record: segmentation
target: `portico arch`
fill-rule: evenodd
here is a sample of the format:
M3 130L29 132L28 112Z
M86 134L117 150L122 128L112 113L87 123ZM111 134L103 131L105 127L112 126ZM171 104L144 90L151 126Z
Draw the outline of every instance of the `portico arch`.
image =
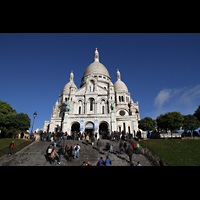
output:
M71 136L74 131L79 132L80 130L80 123L78 122L73 122L71 125Z
M99 133L102 132L102 139L106 139L108 130L109 130L109 124L105 121L103 121L99 123Z
M94 130L94 123L90 121L89 121L85 123L85 133L86 131L88 135L89 134L90 137L91 135L91 134Z

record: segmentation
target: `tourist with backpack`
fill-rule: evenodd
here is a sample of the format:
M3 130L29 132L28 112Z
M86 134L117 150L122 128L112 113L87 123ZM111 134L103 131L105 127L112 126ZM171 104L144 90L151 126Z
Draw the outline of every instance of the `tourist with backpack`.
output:
M7 154L11 155L12 150L14 146L14 141L12 141L9 146L9 153Z
M136 167L137 166L142 166L138 160Z
M73 147L71 146L68 152L68 156L70 163L72 161L73 153Z
M123 150L124 152L124 149L122 141L121 141L119 145L120 155Z
M51 153L50 159L50 163L51 165L53 161L54 164L55 157L58 156L58 155L55 150L55 147L54 147Z
M125 140L123 146L123 147L126 153L127 144Z
M86 137L86 140L88 146L89 140L89 133Z
M104 166L104 162L105 163L102 157L100 157L100 159L98 161L97 166Z
M110 145L108 142L106 145L106 150L108 153L109 155Z
M132 158L133 152L132 147L131 149L130 144L127 149L127 153L129 157L130 163L132 162Z
M100 139L99 137L97 142L98 150L99 151L100 151L101 143Z
M59 164L61 163L61 158L64 153L64 150L62 145L58 151L59 157L58 165Z
M110 144L110 153L113 153L113 146L114 145Z
M46 154L47 161L51 160L50 159L51 154L52 150L52 145L50 144L47 149Z
M74 160L76 158L76 154L79 159L79 152L80 148L79 144L78 144L74 146L74 153L75 151L74 156Z
M134 153L136 153L136 149L137 147L135 141L134 141L132 146L134 151Z
M95 142L94 134L91 138L92 145L94 145L94 140Z
M137 154L139 154L139 148L140 146L138 142L137 142L136 146Z
M105 162L105 166L110 166L111 165L111 161L107 155Z

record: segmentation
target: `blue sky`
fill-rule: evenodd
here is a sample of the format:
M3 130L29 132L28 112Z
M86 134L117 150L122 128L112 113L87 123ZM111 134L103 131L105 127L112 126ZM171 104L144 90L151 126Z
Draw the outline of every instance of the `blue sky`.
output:
M200 103L200 83L199 79L200 71L200 33L0 33L0 99L10 104L18 113L22 112L28 114L32 121L35 110L38 114L35 120L34 129L39 128L43 128L44 120L50 120L53 106L58 99L64 86L69 80L69 75L72 69L74 73L74 81L77 87L80 89L81 79L87 66L93 62L95 48L98 47L100 62L105 65L108 70L114 85L118 68L120 72L122 81L126 84L134 102L139 101L140 118L148 116L154 118L167 112L178 111L185 115L194 113Z

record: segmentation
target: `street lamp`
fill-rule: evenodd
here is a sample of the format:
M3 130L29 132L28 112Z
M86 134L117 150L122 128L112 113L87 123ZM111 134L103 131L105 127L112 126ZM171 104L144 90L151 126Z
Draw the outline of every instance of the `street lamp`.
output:
M37 115L36 110L35 113L33 115L34 117L32 127L31 132L32 134L34 122L35 118Z

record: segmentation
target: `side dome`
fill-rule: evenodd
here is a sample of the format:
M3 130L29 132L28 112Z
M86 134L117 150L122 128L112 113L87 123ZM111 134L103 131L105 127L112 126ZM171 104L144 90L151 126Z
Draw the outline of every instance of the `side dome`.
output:
M114 84L114 90L116 91L123 92L125 92L123 91L128 92L128 89L126 85L123 81L119 80L117 80Z
M77 86L73 83L75 82L69 82L63 87L62 94L69 94L70 90L70 88L74 88L77 89Z
M105 66L101 63L99 61L99 54L97 50L97 47L96 50L94 54L94 62L89 65L86 69L83 76L84 77L90 74L97 75L104 75L110 78L109 73Z
M119 71L118 69L116 74L117 76L117 80L114 84L114 87L115 91L123 92L125 92L123 91L128 92L128 89L126 85L122 80L121 82L121 75Z
M70 90L70 88L74 88L77 89L77 87L74 82L73 79L74 76L72 71L70 74L70 80L69 78L70 81L63 87L62 94L69 94Z

